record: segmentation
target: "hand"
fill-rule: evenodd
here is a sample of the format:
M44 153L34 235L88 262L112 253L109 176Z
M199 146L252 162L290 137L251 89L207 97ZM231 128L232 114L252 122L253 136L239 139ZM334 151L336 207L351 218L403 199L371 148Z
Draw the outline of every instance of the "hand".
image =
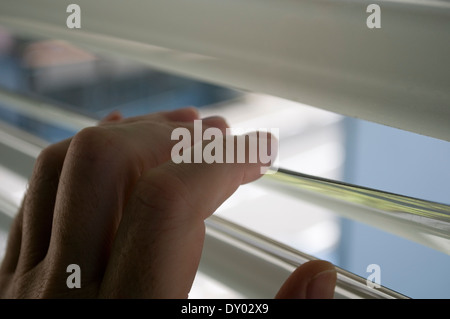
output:
M204 219L211 215L241 184L250 182L260 177L261 163L209 164L175 164L170 157L172 147L177 141L171 140L171 132L178 127L184 127L193 132L193 122L199 116L193 107L180 110L124 119L117 113L113 113L97 126L84 129L73 137L44 149L38 158L22 205L11 228L6 253L0 269L0 297L17 298L187 298L199 264L204 238ZM302 265L289 277L278 293L278 298L332 298L336 279L334 267L326 261L314 261ZM65 283L69 274L66 270L69 264L78 264L81 270L81 289L69 289ZM224 132L228 125L221 117L203 119L203 127L216 127Z

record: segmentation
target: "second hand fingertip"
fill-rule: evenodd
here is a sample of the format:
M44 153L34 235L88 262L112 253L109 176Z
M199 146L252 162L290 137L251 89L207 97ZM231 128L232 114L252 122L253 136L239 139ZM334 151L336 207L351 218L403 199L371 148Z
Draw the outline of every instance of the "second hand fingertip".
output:
M334 296L334 292L336 284L337 277L337 273L335 269L329 269L321 272L317 274L309 281L306 292L306 299L332 299Z

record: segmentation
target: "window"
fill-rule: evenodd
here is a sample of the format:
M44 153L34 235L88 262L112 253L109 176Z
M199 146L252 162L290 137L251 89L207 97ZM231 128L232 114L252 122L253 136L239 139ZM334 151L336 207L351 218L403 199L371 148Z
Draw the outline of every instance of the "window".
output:
M366 26L357 27L366 14L362 4L354 2L325 11L321 4L310 5L279 1L277 7L253 1L222 3L197 1L184 8L189 21L182 17L176 23L153 18L147 35L136 32L147 17L137 13L135 23L119 30L111 21L123 21L116 5L99 23L85 19L86 33L67 32L65 26L49 29L49 25L58 25L59 4L48 9L50 20L20 10L21 4L10 4L11 17L0 16L0 24L9 27L1 30L0 83L0 110L2 154L0 176L9 186L1 188L0 242L3 246L12 211L23 191L34 155L45 145L68 136L114 109L119 109L126 116L191 105L199 106L202 115L220 114L227 118L232 126L246 128L280 128L280 167L292 171L440 203L442 218L432 226L441 229L438 237L407 233L405 239L371 226L391 227L389 219L379 221L354 214L345 217L330 206L310 202L303 197L304 193L274 188L271 180L266 179L241 187L208 222L208 235L199 275L193 288L192 297L270 297L281 281L296 265L310 258L325 258L341 268L337 297L403 297L395 292L414 298L449 298L450 282L446 273L450 265L449 248L449 180L448 159L450 155L448 128L448 71L444 67L449 48L445 39L449 29L448 8L437 6L439 12L422 4L398 4L398 10L384 1L383 12L388 16L378 34L367 33ZM371 290L365 285L372 263L380 266L382 290ZM339 114L347 114L432 136L428 137ZM328 14L320 25L308 18L309 10ZM216 249L233 258L234 264L219 265ZM253 276L241 266L256 259L260 268ZM22 36L31 24L36 32L55 39ZM208 20L217 21L206 33L197 29ZM97 12L103 8L79 0L81 6ZM154 11L168 9L163 1L154 1ZM246 19L237 13L242 8L256 13ZM200 7L210 13L194 19ZM11 156L21 156L22 162L10 161ZM417 17L428 23L413 24ZM37 101L42 105L39 110L32 105ZM10 17L28 18L29 23ZM296 11L301 4L305 16ZM235 24L226 23L231 16ZM308 34L313 26L316 34ZM303 40L300 46L293 39Z

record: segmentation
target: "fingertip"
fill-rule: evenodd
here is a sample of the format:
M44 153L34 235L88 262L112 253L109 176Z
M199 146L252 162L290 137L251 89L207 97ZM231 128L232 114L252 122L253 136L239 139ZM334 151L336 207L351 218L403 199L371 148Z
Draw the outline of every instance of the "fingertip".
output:
M99 121L99 125L107 123L119 121L123 119L123 116L120 111L116 110L115 110L111 112Z
M337 274L335 266L328 261L320 260L313 260L305 263L298 267L288 278L280 289L276 297L280 299L329 299L333 298L337 279Z
M277 138L274 134L265 132L259 132L260 146L265 148L263 150L259 150L260 159L263 165L265 165L261 167L261 174L271 174L275 173L277 169L276 164L277 166L277 160L279 153L279 142Z
M211 116L202 119L202 123L210 127L214 127L219 128L222 132L226 134L227 133L226 130L227 129L230 127L226 120L223 117L219 116Z
M248 163L257 163L260 169L248 171L252 174L246 174L243 183L244 184L251 182L266 174L274 174L277 170L277 162L279 143L278 145L278 140L275 135L265 131L258 131L245 134L237 137L238 142L236 144L242 143L248 146L247 154L251 157L253 153L253 160L248 157L244 160ZM248 142L243 142L244 140L247 141L248 138Z
M312 278L308 284L306 294L306 299L333 299L334 295L335 286L337 278L337 273L333 266L333 269L325 270L317 274Z
M186 107L174 110L167 113L166 116L169 120L173 121L184 122L190 122L199 119L199 112L197 108L192 106L187 106L189 107Z

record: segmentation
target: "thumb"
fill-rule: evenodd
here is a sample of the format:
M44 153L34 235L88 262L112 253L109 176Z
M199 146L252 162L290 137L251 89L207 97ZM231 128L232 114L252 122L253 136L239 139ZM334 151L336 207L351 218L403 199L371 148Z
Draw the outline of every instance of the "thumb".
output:
M280 289L276 296L277 299L332 299L334 295L334 291L337 278L336 268L329 262L321 260L313 260L305 263L301 265L289 276Z

